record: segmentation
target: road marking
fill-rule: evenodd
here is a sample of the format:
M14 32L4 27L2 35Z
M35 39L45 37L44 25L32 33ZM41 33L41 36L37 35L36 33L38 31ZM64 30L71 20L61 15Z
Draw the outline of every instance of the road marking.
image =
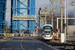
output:
M22 49L25 50L22 45L23 36L20 44Z
M3 50L8 49L13 49L11 48L2 48ZM21 48L12 48L15 49L23 49Z
M11 47L9 48L2 48L3 50L6 49L13 49Z
M2 43L8 40L2 40L4 39L0 40L0 43Z
M42 42L43 44L55 50L59 50L60 49L55 48L50 45L46 44L47 43Z
M59 50L59 49L52 47L52 46L45 43L41 41L40 42L49 47L55 50ZM38 41L39 41L39 40L38 39Z
M37 48L38 50L42 50L42 48Z

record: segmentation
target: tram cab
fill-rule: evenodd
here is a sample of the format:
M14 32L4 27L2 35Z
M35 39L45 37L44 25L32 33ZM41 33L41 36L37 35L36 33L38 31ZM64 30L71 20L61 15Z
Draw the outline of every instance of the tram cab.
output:
M43 29L42 38L46 40L50 40L53 39L53 29L52 25L48 24L44 25Z

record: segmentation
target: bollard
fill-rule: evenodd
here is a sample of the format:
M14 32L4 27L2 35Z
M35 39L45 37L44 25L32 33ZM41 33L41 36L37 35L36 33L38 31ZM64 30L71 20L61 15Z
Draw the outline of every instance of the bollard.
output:
M29 34L26 35L29 36Z
M20 33L20 36L22 36L22 33Z
M68 33L66 36L69 38Z
M14 37L14 34L11 35Z
M3 35L6 36L6 34Z
M33 35L31 34L30 34L31 36Z
M25 36L25 34L22 35Z
M63 33L61 33L61 43L64 43L65 41L65 34Z
M58 31L57 33L57 39L58 37Z

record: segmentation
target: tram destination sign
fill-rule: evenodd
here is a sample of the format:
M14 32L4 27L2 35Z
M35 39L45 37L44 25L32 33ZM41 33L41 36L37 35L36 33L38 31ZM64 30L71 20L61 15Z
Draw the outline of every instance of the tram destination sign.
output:
M34 15L13 15L13 20L36 20L36 16Z
M50 28L50 26L48 27L44 27L46 28Z

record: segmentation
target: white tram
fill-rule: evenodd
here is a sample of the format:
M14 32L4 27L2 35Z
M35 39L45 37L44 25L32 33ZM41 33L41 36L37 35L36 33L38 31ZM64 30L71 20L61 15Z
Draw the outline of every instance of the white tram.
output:
M41 38L45 40L49 40L53 39L53 26L49 24L47 24L43 26L41 30L40 30L42 34L41 37Z

